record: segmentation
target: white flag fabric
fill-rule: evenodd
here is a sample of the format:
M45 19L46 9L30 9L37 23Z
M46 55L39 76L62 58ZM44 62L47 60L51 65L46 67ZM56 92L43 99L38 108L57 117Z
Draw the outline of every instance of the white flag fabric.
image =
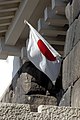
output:
M29 40L27 48L27 52L28 58L38 69L44 73L50 78L54 85L55 83L55 82L58 76L60 71L61 61L61 55L47 42L34 28L26 21L30 28Z

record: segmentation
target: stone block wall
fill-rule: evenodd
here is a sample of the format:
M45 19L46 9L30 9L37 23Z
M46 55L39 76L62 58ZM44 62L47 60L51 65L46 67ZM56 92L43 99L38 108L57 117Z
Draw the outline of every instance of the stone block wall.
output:
M62 81L64 92L64 94L60 102L60 106L65 106L80 107L80 14L79 16L80 12L80 0L71 0L71 2L69 2L66 8L66 15L68 19L69 23L69 28L67 32L65 46L64 52L63 69L63 74Z
M28 104L24 105L26 104L13 104L7 103L4 103L0 104L0 120L80 120L80 108L63 107L50 106L46 105L47 106L42 105L38 107L38 111L36 112L31 112L30 106Z
M36 111L39 105L57 105L57 98L55 96L55 88L54 86L47 76L38 70L31 62L28 62L24 64L20 71L18 71L18 72L12 82L12 83L6 92L6 93L3 97L1 101L1 102L12 103L26 104L30 104L31 111Z

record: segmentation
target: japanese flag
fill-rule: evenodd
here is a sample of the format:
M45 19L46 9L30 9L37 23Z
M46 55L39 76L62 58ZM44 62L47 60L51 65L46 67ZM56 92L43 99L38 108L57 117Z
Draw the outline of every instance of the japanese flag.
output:
M29 25L30 29L29 40L27 48L27 54L28 58L38 69L44 73L50 78L54 85L55 83L55 82L58 76L60 71L61 61L61 56L47 41L33 28L26 20L25 22Z

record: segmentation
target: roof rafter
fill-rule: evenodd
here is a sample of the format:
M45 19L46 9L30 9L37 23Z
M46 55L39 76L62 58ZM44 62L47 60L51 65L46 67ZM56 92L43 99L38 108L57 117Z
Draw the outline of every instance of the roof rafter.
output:
M6 9L2 9L1 8L0 13L6 12L10 12L15 11L19 8L16 7L14 8Z
M9 1L2 1L1 0L0 5L4 5L16 3L20 2L22 0L13 0Z

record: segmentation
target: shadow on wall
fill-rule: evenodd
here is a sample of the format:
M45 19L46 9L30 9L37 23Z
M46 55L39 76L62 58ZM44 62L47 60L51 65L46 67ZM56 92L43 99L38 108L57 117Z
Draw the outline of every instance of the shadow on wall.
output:
M32 77L33 75L33 80L32 78L31 82L35 82L39 85L45 88L47 92L48 90L49 94L49 95L54 96L56 96L57 92L58 94L62 88L62 74L61 72L56 81L55 87L54 85L53 85L51 80L42 72L37 69L31 62L26 62L23 66L21 70L21 73L25 73L25 72L31 75ZM62 69L61 67L61 71L62 73ZM31 92L30 94L32 94Z

